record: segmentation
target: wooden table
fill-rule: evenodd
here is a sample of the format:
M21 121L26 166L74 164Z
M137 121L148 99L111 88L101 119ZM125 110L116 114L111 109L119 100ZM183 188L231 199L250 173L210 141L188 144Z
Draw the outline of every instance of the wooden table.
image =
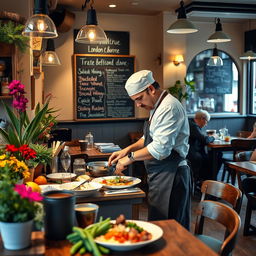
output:
M98 150L99 149L93 148L89 150L83 151L80 150L80 146L70 146L69 150L69 154L70 154L72 158L72 156L83 155L81 154L87 155L89 160L102 159L107 160L111 154L112 153L103 153Z
M231 142L232 141L226 142L222 140L216 140L213 142L208 144L207 147L211 149L212 151L212 178L213 180L217 180L218 168L218 152L227 151L232 151L232 147Z
M127 219L139 219L139 206L142 202L145 197L145 192L140 189L138 192L130 193L114 194L108 195L103 192L106 190L102 190L93 194L93 197L77 197L76 200L77 203L94 203L100 206L99 208L98 217L103 216L104 218L111 217L111 219L115 219L117 217L122 213L126 216Z
M172 255L179 256L197 256L202 255L213 256L217 256L217 254L204 244L193 236L192 234L185 229L178 223L174 220L165 220L161 221L155 221L151 223L156 224L162 228L164 233L162 238L155 242L138 250L126 252L112 252L111 255L114 256L146 256L144 255L153 256L168 256ZM72 245L67 241L48 241L46 244L46 256L69 256L70 245Z
M242 173L251 175L256 176L256 162L248 161L245 161L241 162L229 162L228 165L231 168L236 171L236 173L238 181L239 188L242 190L241 181L241 175Z

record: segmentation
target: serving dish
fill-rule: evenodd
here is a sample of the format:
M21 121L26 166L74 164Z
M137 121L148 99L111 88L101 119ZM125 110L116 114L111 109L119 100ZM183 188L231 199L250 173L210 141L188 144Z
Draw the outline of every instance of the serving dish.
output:
M114 242L100 241L102 240L98 237L94 238L96 243L115 251L128 251L137 249L143 247L152 243L156 241L161 238L163 234L163 230L158 226L149 222L134 220L126 220L129 222L133 222L137 224L138 226L151 233L152 234L152 238L150 240L138 242L136 243L122 243Z
M129 176L108 176L104 177L101 177L93 179L93 181L99 183L103 185L103 187L110 189L120 189L132 187L139 184L142 181L138 178ZM125 184L126 182L120 182L119 184L117 181L115 185L115 180L120 178L124 179L127 181L127 184Z
M47 175L46 177L51 180L58 181L65 180L74 179L76 176L76 174L74 173L58 172L60 173L52 173Z
M40 186L42 193L53 190L69 190L74 192L76 196L82 196L86 197L90 196L97 191L99 191L102 187L102 185L98 183L92 182L87 182L83 184L84 181L77 181L73 182L60 184L56 184L42 185ZM74 190L74 188L78 186L80 184L82 184L82 185L78 188Z
M90 174L95 177L99 177L111 175L114 171L114 167L112 166L108 166L108 162L106 161L96 161L92 162L88 162L86 168L87 166L87 172L88 170Z

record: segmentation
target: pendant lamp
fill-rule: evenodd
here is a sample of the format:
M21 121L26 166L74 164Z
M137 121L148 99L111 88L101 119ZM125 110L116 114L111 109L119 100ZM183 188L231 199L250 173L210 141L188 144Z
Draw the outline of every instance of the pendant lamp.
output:
M197 32L198 30L194 25L193 23L188 20L187 21L185 6L184 8L184 3L182 0L180 3L180 7L178 10L178 14L177 21L175 22L168 28L167 33L178 34L184 34Z
M99 43L103 43L107 41L107 37L104 31L98 24L97 20L96 11L91 4L90 8L87 12L87 16L86 25L82 27L79 31L75 40L76 42L81 43L90 44Z
M56 66L61 65L60 61L56 52L55 53L54 40L52 39L48 39L47 41L47 45L46 50L43 54L42 59L42 65L45 66Z
M217 45L215 43L215 47L214 47L212 56L209 60L207 64L207 66L223 66L223 61L218 55Z
M222 30L222 23L221 25L220 20L221 19L217 18L215 33L214 33L208 38L207 42L210 43L222 43L231 41L231 40Z
M50 38L54 38L58 36L55 24L54 23L51 18L47 15L48 13L47 0L35 0L34 11L34 15L28 19L25 25L25 27L22 33L24 36L35 37Z

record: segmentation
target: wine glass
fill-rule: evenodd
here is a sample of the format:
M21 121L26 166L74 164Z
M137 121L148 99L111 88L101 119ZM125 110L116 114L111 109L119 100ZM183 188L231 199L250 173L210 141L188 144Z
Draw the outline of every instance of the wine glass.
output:
M71 162L71 158L69 154L67 153L69 152L63 152L63 154L61 156L61 163L63 168L66 173L68 173L68 171L70 167ZM70 174L70 182L71 180L71 172L69 172Z

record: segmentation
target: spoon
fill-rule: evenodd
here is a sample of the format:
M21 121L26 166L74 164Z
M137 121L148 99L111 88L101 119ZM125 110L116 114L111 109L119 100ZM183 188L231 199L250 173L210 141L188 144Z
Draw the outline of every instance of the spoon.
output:
M86 180L81 183L77 186L69 190L75 190L81 186L82 185L90 181L90 179L89 179L87 180Z

